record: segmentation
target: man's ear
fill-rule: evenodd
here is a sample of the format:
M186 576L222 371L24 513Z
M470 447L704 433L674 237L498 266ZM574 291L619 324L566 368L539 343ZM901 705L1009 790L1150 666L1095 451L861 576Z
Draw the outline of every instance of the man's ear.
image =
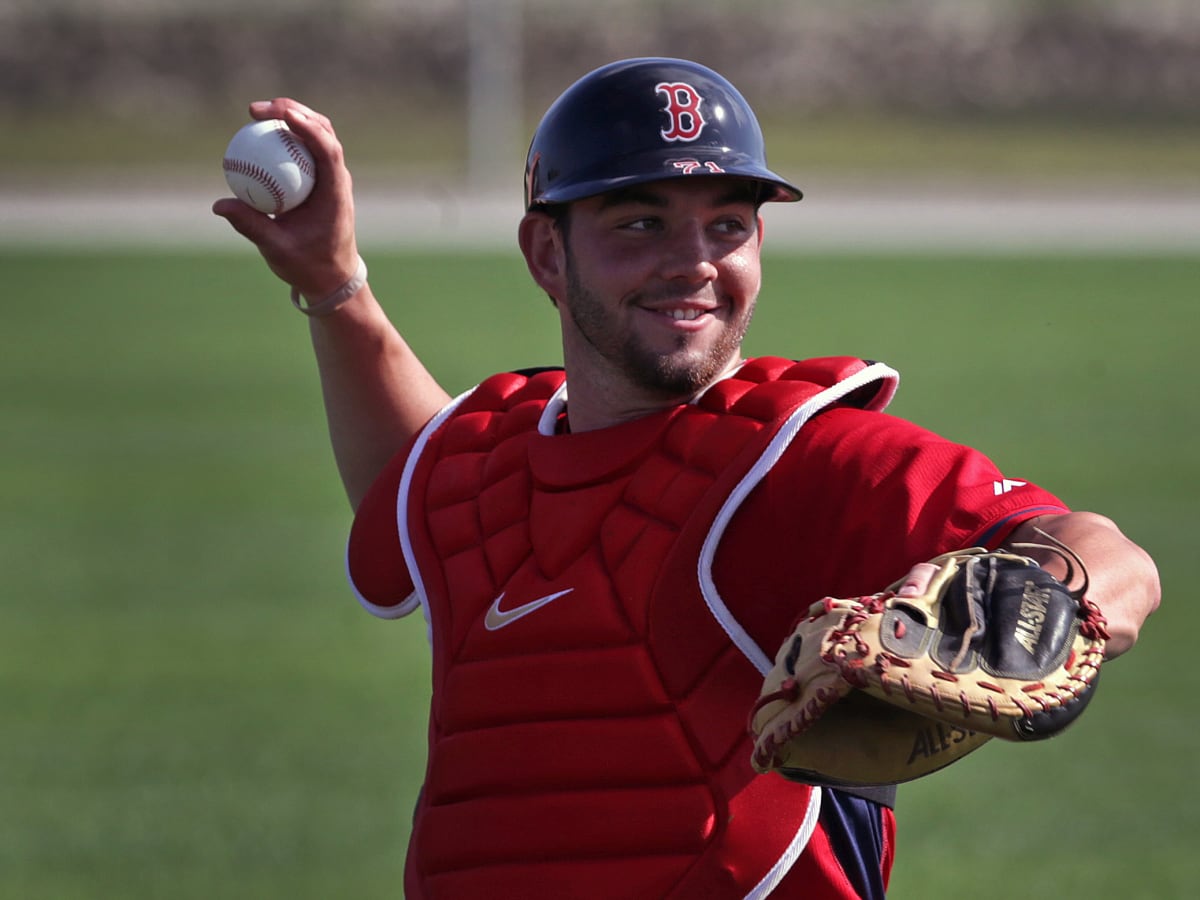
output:
M533 280L556 303L565 295L566 281L566 249L561 231L552 217L544 212L530 211L521 220L518 232L519 245Z

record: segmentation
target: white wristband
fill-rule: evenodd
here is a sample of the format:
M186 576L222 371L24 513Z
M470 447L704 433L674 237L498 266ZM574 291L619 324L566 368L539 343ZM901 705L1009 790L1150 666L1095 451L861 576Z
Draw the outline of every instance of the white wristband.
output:
M357 268L351 278L331 294L318 301L305 305L301 303L302 296L296 287L291 288L291 300L296 309L309 317L323 317L329 315L346 302L366 285L368 274L367 266L360 255Z

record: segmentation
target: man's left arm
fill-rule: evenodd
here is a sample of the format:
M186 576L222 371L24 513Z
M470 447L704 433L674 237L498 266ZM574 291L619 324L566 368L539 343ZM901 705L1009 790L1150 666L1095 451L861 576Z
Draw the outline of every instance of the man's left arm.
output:
M1106 646L1106 657L1111 659L1130 649L1136 642L1141 626L1160 604L1161 588L1157 567L1147 552L1124 535L1113 521L1096 513L1080 511L1063 514L1040 516L1023 522L1006 538L1005 545L1018 543L1047 544L1043 532L1065 545L1079 557L1086 568L1089 580L1087 598L1096 604L1107 619L1110 638ZM1065 578L1067 574L1065 562L1054 553L1021 548L1019 552L1035 559L1056 577Z

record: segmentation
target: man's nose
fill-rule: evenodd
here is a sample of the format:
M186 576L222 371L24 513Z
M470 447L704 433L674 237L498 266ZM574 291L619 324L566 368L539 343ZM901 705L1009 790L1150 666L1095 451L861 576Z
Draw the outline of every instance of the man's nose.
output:
M688 222L674 228L670 234L663 261L664 276L670 278L686 278L693 281L708 281L716 278L719 253L716 244L700 222Z

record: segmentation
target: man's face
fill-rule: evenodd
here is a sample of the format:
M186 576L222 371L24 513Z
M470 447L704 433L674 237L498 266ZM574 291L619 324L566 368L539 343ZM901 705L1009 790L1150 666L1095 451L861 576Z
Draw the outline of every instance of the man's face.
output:
M741 344L752 315L761 280L760 256L761 230L753 195L745 183L719 178L697 178L657 182L578 201L571 205L566 251L566 292L560 303L567 366L574 382L581 372L613 388L624 383L650 400L692 397L739 361Z

